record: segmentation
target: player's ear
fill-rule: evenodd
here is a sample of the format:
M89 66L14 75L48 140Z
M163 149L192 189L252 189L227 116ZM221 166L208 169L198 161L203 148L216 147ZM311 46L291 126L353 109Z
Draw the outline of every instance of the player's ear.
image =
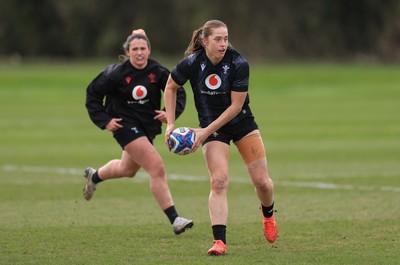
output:
M201 41L202 46L205 47L207 45L208 41L206 38L201 38L200 43Z

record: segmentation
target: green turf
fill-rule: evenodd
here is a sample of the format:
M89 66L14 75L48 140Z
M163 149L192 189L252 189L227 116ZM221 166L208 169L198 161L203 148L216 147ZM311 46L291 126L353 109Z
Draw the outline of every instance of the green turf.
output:
M268 154L269 172L275 183L277 218L281 235L276 243L270 244L263 238L261 219L257 200L243 165L234 147L231 154L229 199L228 254L223 257L208 257L206 253L213 243L207 206L209 188L206 168L200 152L183 157L168 153L161 137L157 138L155 145L163 156L170 178L170 185L179 213L194 220L195 225L193 229L179 236L173 234L166 217L159 209L148 188L148 177L142 170L136 179L115 180L99 185L93 200L87 203L80 194L84 183L81 173L86 166L98 167L109 160L120 156L120 150L110 134L100 130L91 123L84 107L85 89L90 80L106 65L102 63L84 64L42 64L0 65L0 264L399 264L400 245L400 66L392 65L285 64L252 66L250 95L251 105L261 130ZM177 122L177 126L198 126L191 93L188 85L188 109Z

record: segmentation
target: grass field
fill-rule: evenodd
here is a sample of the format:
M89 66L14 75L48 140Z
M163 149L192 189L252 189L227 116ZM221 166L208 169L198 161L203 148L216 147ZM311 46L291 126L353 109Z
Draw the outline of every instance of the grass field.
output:
M87 203L80 194L84 183L82 176L85 166L99 167L109 160L120 156L120 150L111 135L98 129L89 120L84 105L86 84L106 65L101 63L85 64L41 64L11 66L0 65L0 264L354 264L400 264L400 66L315 64L260 65L252 67L250 96L252 108L261 129L268 155L269 171L275 183L277 218L281 235L276 243L270 244L263 238L261 218L256 197L249 179L236 151L232 149L230 171L228 242L228 255L221 257L208 257L206 253L213 243L207 206L209 188L206 168L200 152L183 157L168 153L160 136L155 144L164 158L170 178L170 185L179 214L194 220L195 225L193 229L179 236L174 235L166 217L159 209L148 188L148 177L143 171L134 179L123 179L106 182L98 186L94 199ZM197 121L192 102L191 92L188 86L188 108L176 125L196 127Z

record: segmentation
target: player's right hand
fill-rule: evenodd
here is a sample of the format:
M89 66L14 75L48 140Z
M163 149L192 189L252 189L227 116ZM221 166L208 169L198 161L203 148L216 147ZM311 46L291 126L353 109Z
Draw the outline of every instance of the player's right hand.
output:
M122 121L122 118L112 118L108 123L107 122L106 129L111 132L114 132L121 128L123 128L123 125L122 125L118 123Z
M172 124L167 124L167 125L165 133L165 142L170 152L171 150L169 143L169 140L170 136L174 129L174 125Z

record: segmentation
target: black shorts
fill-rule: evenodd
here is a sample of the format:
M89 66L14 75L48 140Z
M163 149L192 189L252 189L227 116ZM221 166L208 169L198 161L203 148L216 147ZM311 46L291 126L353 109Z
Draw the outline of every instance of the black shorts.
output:
M151 137L146 134L144 129L139 125L138 124L126 123L121 123L124 127L119 129L113 133L113 135L117 142L118 142L122 149L128 144L138 138L144 136L146 136L152 145L155 137Z
M228 124L222 127L218 130L209 136L203 143L203 145L211 141L218 141L223 142L229 145L231 141L235 142L241 139L249 133L259 128L252 116L249 116L244 119L234 124Z

